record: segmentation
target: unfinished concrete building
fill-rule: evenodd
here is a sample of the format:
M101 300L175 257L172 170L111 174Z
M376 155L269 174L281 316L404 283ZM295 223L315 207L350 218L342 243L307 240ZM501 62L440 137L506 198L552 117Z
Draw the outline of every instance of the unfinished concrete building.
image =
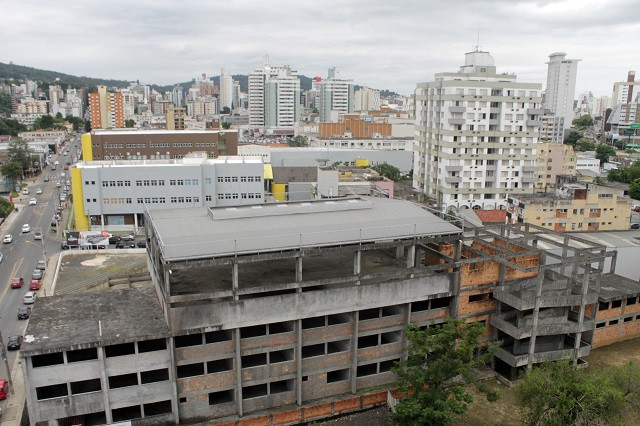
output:
M606 261L613 275L616 253L575 236L562 236L527 225L505 225L496 230L478 229L471 233L407 201L360 197L225 208L202 208L146 212L148 262L163 317L158 319L170 332L167 342L172 362L170 377L176 402L174 414L184 423L204 420L231 424L252 419L257 424L295 424L369 407L387 401L384 385L393 386L392 365L404 357L407 343L402 331L410 323L431 327L449 316L484 322L487 328L486 339L500 339L501 345L495 357L495 368L510 377L544 359L577 358L588 354L593 342L597 302ZM152 423L141 401L140 415L133 411L137 423ZM538 240L558 247L553 250L540 250Z

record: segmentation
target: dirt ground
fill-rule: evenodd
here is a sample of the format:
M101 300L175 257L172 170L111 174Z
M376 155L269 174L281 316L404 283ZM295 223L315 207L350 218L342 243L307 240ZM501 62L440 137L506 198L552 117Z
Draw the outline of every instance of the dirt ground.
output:
M129 254L125 255L113 254L78 254L68 256L63 259L56 289L56 294L61 294L66 292L81 291L95 282L99 282L109 276L115 276L119 274L126 273L128 269L137 270L146 267L146 254Z

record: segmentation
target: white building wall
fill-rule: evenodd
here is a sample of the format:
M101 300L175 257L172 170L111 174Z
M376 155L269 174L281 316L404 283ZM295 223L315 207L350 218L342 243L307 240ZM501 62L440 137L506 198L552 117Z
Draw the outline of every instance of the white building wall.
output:
M570 127L574 116L574 111L573 109L577 68L579 60L575 59L565 59L566 53L559 52L549 55L547 82L545 94L545 107L558 116L564 118L565 127Z

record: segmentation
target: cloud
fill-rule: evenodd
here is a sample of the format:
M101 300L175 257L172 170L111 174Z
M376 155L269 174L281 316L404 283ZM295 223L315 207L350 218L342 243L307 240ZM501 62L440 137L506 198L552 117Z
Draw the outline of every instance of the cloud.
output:
M151 83L168 84L187 81L201 73L216 75L222 67L233 73L245 74L261 64L263 54L269 53L273 64L288 64L307 76L325 75L328 67L335 66L359 84L411 94L417 82L432 80L436 72L455 71L463 62L465 53L477 43L478 29L482 47L492 53L500 72L517 72L522 81L544 83L546 79L546 61L551 52L566 51L569 57L583 59L578 68L577 93L590 89L597 95L610 95L613 82L625 79L627 71L639 66L640 54L634 42L640 32L640 9L634 0L548 0L526 1L502 0L398 0L303 1L273 0L265 1L247 0L159 2L150 0L95 2L16 0L0 0L0 8L6 18L0 28L0 60L73 74L145 81Z

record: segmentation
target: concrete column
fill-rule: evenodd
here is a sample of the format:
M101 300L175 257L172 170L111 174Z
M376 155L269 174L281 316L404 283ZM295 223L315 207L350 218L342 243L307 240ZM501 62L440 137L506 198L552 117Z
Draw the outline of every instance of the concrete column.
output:
M405 361L408 357L408 340L405 332L403 330L402 335L402 345L403 349L401 358ZM408 303L404 305L404 310L405 318L404 325L405 329L410 325L411 321L410 322L411 316L411 305L412 304Z
M238 270L239 266L237 263L233 263L232 266L232 282L233 298L234 302L239 300L239 295L238 297L237 291L239 287L239 281Z
M137 213L135 213L133 214L134 218L134 231L136 231L137 233L138 227L138 220Z
M179 409L177 389L177 377L175 357L174 348L174 341L173 337L169 337L167 340L168 347L171 359L171 366L169 369L169 379L172 384L172 398L171 402L175 425L179 425Z
M30 378L31 362L31 357L22 358L21 366L22 365L24 385L25 387L26 402L29 420L29 425L35 425L36 423L34 401L38 400L37 399L35 394L35 389L32 388L29 378ZM105 389L104 385L102 389Z
M581 330L583 326L586 303L586 296L588 291L588 287L590 276L589 265L588 262L585 266L585 272L583 278L581 293L581 302L579 310L578 323L578 329L575 336L574 347L574 353L573 364L577 366L578 353L580 345L582 334Z
M408 246L406 263L407 267L407 268L411 268L415 267L415 258L416 248L415 244L411 244L413 245Z
M241 345L240 344L240 329L235 327L234 332L234 338L235 348L234 361L236 373L236 393L237 411L239 417L243 417L243 411L242 388L242 368L240 350Z
M450 308L450 313L452 318L457 318L460 301L461 273L461 264L460 264L462 248L462 241L463 240L459 239L455 241L453 258L455 265L453 269L453 272L450 276L450 285L453 296L453 299Z
M102 214L100 215L101 219L101 229L104 229L105 225L104 215Z
M113 422L109 398L109 391L108 380L106 376L105 355L104 351L104 347L98 347L97 350L98 354L98 358L100 365L100 374L103 398L105 410L107 424L111 423ZM175 362L171 364L175 367ZM175 381L173 381L174 385L175 387Z
M303 268L302 261L302 257L301 255L296 258L296 282L301 283L302 281L302 275L303 271L302 266ZM297 289L300 290L302 289Z
M543 283L543 275L540 270L539 273L535 280L536 286L536 295L532 317L532 330L529 344L528 353L528 358L527 369L531 370L533 363L533 358L535 350L535 346L536 340L540 306Z
M296 330L296 345L295 349L294 354L296 361L296 401L297 405L301 406L303 402L302 393L302 376L303 378L302 369L302 356L301 352L302 348L302 320L298 319L295 324Z
M354 252L354 256L353 263L354 263L353 274L355 276L359 276L361 272L361 250L357 250ZM356 282L356 285L360 285L360 281L359 278Z
M609 273L613 274L615 271L617 259L617 250L613 252L613 256L611 257L611 261Z
M351 351L352 355L351 376L351 393L356 395L357 391L357 362L358 340L358 333L359 311L352 312L352 332Z
M404 255L404 246L397 246L395 250L395 258L397 259L401 259Z

